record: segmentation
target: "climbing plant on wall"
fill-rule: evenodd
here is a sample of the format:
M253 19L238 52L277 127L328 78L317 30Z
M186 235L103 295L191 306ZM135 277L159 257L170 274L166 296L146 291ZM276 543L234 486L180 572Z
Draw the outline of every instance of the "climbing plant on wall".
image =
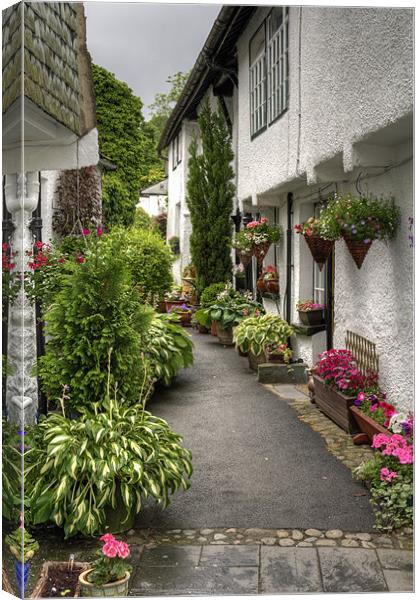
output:
M109 227L117 224L125 226L134 223L135 207L138 201L140 188L152 182L146 177L159 163L156 150L155 132L145 121L141 111L143 105L141 99L135 95L127 84L119 80L111 73L102 67L93 64L93 75L95 91L97 124L99 135L99 145L101 154L111 159L117 166L116 171L104 172L102 180L102 193L104 218Z
M200 153L197 139L190 144L189 175L187 186L187 203L190 211L192 228L190 239L191 258L197 272L197 286L199 293L211 283L227 281L231 278L232 265L231 260L232 225L231 216L233 207L234 185L232 181L233 171L231 164L233 157L230 137L222 111L212 112L208 99L206 100L198 119L200 129L202 152Z

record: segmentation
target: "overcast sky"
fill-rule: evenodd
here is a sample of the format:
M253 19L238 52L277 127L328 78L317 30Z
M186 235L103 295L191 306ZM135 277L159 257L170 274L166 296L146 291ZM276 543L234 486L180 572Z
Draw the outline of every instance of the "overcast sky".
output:
M147 106L152 102L156 93L168 91L169 87L165 82L168 76L178 71L186 71L192 67L222 5L208 4L191 5L165 4L112 3L84 1L87 23L87 44L94 63L104 67L115 74L118 79L125 81L144 102L143 115L148 116Z

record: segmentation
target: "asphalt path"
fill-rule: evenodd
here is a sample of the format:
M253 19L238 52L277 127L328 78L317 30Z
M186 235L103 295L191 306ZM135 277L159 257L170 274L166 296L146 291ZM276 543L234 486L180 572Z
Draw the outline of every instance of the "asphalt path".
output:
M195 348L195 365L181 372L170 388L158 390L147 406L150 411L167 420L172 429L183 436L185 446L192 450L194 471L190 489L174 495L170 506L164 511L154 504L147 505L137 517L136 527L152 527L157 529L234 527L247 528L311 528L369 532L373 529L374 520L366 489L352 479L350 470L328 451L322 438L306 424L299 421L296 412L282 399L257 382L255 373L249 370L247 359L239 356L233 348L222 347L213 336L193 333Z

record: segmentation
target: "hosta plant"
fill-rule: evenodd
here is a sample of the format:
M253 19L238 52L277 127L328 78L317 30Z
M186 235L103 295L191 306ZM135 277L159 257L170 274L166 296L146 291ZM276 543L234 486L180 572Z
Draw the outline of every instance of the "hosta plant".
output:
M149 358L152 375L154 380L160 380L168 385L179 370L187 367L193 364L193 344L190 335L182 328L177 325L175 318L167 314L160 314L156 313L145 336L145 351Z
M65 538L79 534L93 536L106 530L106 509L117 509L117 502L123 502L127 515L141 511L143 499L152 498L164 507L168 505L170 495L180 489L187 489L192 472L191 453L181 445L182 438L171 430L167 422L147 412L141 405L126 407L114 394L103 403L96 402L93 406L93 413L85 413L77 420L72 420L59 413L52 413L35 428L30 440L30 448L26 454L27 470L25 480L30 491L31 515L34 524L51 523L64 528Z
M237 346L244 352L251 352L257 356L265 352L266 347L274 345L287 344L288 340L294 332L294 328L278 316L271 314L267 314L262 316L256 316L247 318L240 323L236 328L234 332L234 340Z
M22 466L22 442L17 430L17 427L3 419L2 426L2 509L3 517L9 521L13 522L17 522L20 514L22 501L21 494L23 485Z
M109 533L102 536L99 540L103 542L102 548L96 551L97 558L91 565L92 569L87 578L89 582L99 586L118 581L124 578L126 572L131 572L132 566L126 561L130 554L130 550L128 544L123 541L118 540L111 534Z

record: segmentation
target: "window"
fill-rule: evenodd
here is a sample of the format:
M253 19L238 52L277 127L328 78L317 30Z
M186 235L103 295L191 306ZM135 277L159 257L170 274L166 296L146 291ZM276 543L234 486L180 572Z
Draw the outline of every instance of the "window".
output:
M171 148L172 162L172 169L174 170L181 161L182 156L181 145L181 133L178 133L176 137L172 140Z
M251 137L255 136L269 125L281 114L287 109L288 101L288 7L277 7L272 9L269 15L251 39L249 47L249 59L250 119Z
M326 276L327 270L325 264L321 272L317 263L313 260L313 302L321 304L326 305ZM319 203L314 204L314 217L318 218L320 214L320 209L321 207Z

